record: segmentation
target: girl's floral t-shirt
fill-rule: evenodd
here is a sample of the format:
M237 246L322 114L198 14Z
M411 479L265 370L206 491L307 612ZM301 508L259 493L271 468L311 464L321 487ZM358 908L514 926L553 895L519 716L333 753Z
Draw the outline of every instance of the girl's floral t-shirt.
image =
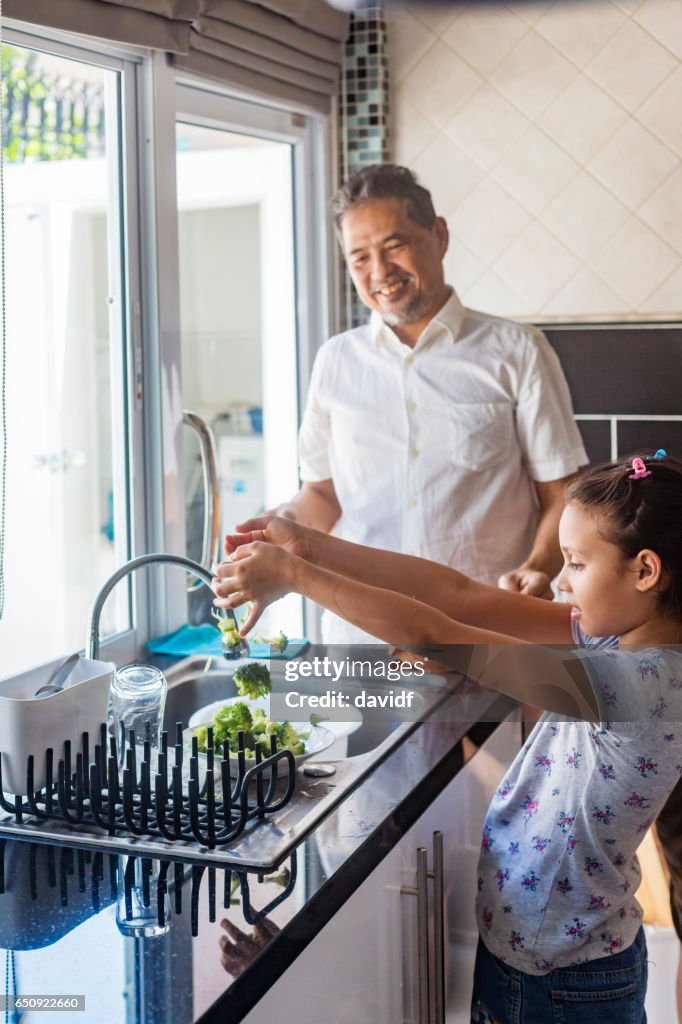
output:
M642 910L634 896L641 879L636 850L682 773L682 653L676 649L618 650L616 637L593 641L574 627L574 639L598 701L600 724L568 720L545 712L512 764L491 803L484 825L478 877L477 914L481 938L492 954L521 971L536 975L600 958L627 948L634 940L641 924Z

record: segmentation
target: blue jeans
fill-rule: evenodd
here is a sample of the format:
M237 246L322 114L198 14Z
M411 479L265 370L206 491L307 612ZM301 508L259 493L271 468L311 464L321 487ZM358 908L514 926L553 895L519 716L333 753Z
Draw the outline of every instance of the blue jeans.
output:
M471 1017L472 1024L647 1024L644 1006L647 977L647 953L644 932L641 928L632 946L617 954L604 957L575 967L558 969L541 976L525 974L507 965L491 954L479 938L476 960Z

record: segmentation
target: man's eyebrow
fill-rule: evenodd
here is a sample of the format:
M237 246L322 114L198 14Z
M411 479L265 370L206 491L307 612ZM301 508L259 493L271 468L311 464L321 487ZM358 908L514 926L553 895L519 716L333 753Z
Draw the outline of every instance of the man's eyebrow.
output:
M398 241L403 242L407 240L408 236L402 233L395 232L381 239L379 244L384 245L389 242L394 241ZM360 252L364 251L368 248L368 244L364 244L354 248L347 253L348 257Z

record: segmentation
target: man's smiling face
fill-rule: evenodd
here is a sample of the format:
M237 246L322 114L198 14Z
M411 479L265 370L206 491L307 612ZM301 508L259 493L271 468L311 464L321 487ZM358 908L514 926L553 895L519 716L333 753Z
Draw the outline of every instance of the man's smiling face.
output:
M342 245L352 279L362 302L370 309L378 312L388 325L394 327L410 324L424 327L442 307L447 298L442 261L448 246L447 226L442 218L436 218L431 228L422 227L408 216L403 199L397 196L368 201L347 211L341 223Z

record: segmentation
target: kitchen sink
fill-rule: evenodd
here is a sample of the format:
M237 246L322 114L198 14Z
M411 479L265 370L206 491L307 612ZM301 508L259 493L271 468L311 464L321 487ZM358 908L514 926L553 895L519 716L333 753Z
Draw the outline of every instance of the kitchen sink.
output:
M168 683L168 689L163 726L172 735L175 724L180 722L187 728L191 715L199 709L213 702L237 696L237 691L231 677L232 669L231 665L219 658L189 657L165 672ZM364 716L362 724L347 736L347 757L355 757L369 753L383 744L392 734L399 733L394 739L398 740L414 723L405 719L397 709L387 713L374 712ZM275 689L284 671L283 662L274 660L269 665ZM297 681L296 689L312 692L321 687L318 680ZM292 710L289 717L292 721L303 720L307 717ZM381 689L363 685L366 694L381 693ZM338 689L343 688L345 680L333 685ZM319 713L324 717L325 712L322 708Z
M362 724L355 731L320 754L321 763L329 767L311 775L310 770L316 760L314 755L297 769L295 789L289 803L260 820L253 818L230 846L221 846L211 850L193 841L168 842L160 837L143 835L127 838L106 835L93 824L82 824L77 834L61 821L3 821L3 831L23 837L58 842L63 839L81 846L121 852L124 847L142 856L175 858L268 871L279 866L301 840L320 825L327 815L367 778L392 750L404 742L411 743L420 722L435 712L447 714L446 705L460 681L434 675L421 677L418 682L420 705L418 716L395 708L389 711L364 711ZM164 725L172 733L178 721L186 728L193 713L208 704L235 696L237 691L231 680L232 665L218 658L188 657L165 670L168 686ZM385 694L389 688L396 693L406 688L407 679L398 684L344 679L334 683L334 689L350 693L361 689L367 694ZM320 694L326 688L320 680L307 679L296 683L296 691ZM274 692L278 690L278 677L284 673L284 662L273 660L270 666ZM392 794L382 792L374 795L387 809L391 806ZM297 721L295 710L290 720ZM358 718L354 711L349 717Z

